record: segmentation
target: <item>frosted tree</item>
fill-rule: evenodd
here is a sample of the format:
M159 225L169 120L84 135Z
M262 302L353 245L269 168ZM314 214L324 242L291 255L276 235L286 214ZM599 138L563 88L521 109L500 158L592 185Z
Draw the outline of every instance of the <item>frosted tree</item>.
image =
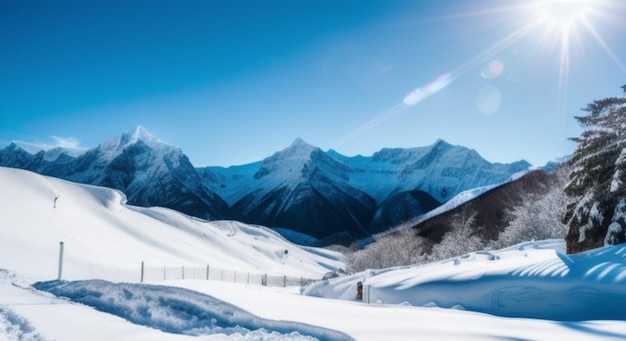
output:
M567 209L564 221L568 226L567 243L567 253L574 253L602 246L625 242L626 238L625 230L626 226L624 211L626 196L626 98L608 98L591 103L584 110L590 114L576 118L584 130L580 137L571 139L579 144L571 159L572 171L569 182L565 188L566 194L572 199Z
M511 210L507 213L509 217L509 224L499 236L498 240L492 243L491 248L501 248L527 241L550 239L564 239L567 233L567 227L562 221L565 212L568 199L563 189L565 185L570 172L569 167L560 167L555 174L556 181L548 188L547 192L543 194L529 193L522 199L522 203Z
M441 260L461 255L466 253L483 249L485 244L479 236L475 235L472 226L474 225L477 213L468 214L465 209L462 212L455 214L452 219L451 228L443 237L441 242L433 246L429 259L433 261Z
M414 229L410 228L404 228L393 233L377 239L374 243L367 245L364 249L351 253L346 256L346 260L348 267L348 271L353 273L369 269L379 269L405 265L419 264L425 262L427 253L431 247L430 241L422 237L417 236Z

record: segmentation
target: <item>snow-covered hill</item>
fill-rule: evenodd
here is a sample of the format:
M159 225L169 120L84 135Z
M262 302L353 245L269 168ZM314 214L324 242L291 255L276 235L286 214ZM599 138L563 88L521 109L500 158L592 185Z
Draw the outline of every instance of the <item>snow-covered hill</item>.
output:
M0 167L0 247L0 268L36 275L44 279L56 278L60 241L64 242L65 255L64 278L77 279L93 277L118 280L138 278L142 260L149 266L209 266L234 270L298 276L321 276L329 271L342 268L343 264L338 254L296 246L269 229L228 221L209 222L188 216L166 208L145 208L127 205L125 196L120 191L95 186L78 184L17 169Z
M139 283L139 262L166 265L204 265L210 263L217 267L314 277L343 264L338 254L329 251L295 246L268 229L226 221L209 223L163 208L142 208L126 205L121 192L99 187L77 184L16 169L0 168L0 275L0 340L28 340L100 341L107 340L349 340L353 338L360 341L434 339L479 340L626 340L626 312L622 303L626 298L623 288L626 283L626 246L613 246L567 257L561 253L565 242L561 240L524 243L508 249L472 253L446 261L420 266L370 271L313 284L300 296L300 288L274 288L236 283L201 280L154 281L148 285ZM55 279L57 275L58 244L61 239L65 242L64 279L96 278L134 282L127 284L100 281L42 282L31 287L35 281ZM364 301L354 299L358 280L364 283ZM289 250L289 258L280 257L276 251Z

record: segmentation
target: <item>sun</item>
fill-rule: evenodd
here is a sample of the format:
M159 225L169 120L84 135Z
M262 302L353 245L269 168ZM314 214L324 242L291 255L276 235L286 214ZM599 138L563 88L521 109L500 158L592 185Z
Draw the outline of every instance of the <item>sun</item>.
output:
M584 21L586 16L592 8L593 0L539 0L536 5L537 7L537 20L552 27L554 27L564 30L569 30L574 26Z
M557 101L558 111L563 111L566 100L570 69L570 57L572 49L581 48L572 43L573 37L577 37L576 41L580 42L580 31L584 30L595 33L594 29L589 18L596 8L601 0L536 0L532 5L533 19L531 22L534 28L533 30L538 30L541 36L537 43L536 48L541 48L543 47L548 49L552 46L558 46L558 88ZM602 39L596 35L596 39Z

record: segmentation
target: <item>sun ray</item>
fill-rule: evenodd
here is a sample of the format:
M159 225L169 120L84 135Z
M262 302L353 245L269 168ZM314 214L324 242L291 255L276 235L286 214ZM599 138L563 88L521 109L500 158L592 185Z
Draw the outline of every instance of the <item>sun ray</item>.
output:
M563 27L561 34L561 46L559 62L559 76L558 81L557 104L557 112L561 113L565 112L567 99L567 93L570 68L570 27Z
M455 78L474 68L478 65L485 62L491 56L496 53L513 44L529 34L531 32L535 30L540 23L538 20L532 20L521 27L517 29L486 49L482 52L470 59L451 73L454 79Z
M349 142L363 134L399 113L408 107L408 106L403 103L400 103L380 114L351 132L345 135L333 143L333 147L331 148L336 148L345 144Z
M623 73L626 75L626 68L610 47L587 19L588 18L583 18L581 21L586 30L590 33L603 49Z
M596 14L613 15L599 6L604 2L593 0L536 0L523 5L493 8L463 13L445 17L433 18L429 20L447 20L488 15L504 15L509 12L515 16L520 15L505 36L463 63L451 72L445 73L444 82L434 82L422 88L418 88L405 97L403 102L394 106L337 140L333 146L340 146L356 138L402 112L408 108L420 102L431 94L439 91L468 72L491 59L498 53L527 38L534 39L534 43L530 47L529 55L533 61L544 62L553 56L558 65L555 71L558 71L556 103L556 114L564 114L567 109L570 75L572 69L571 60L572 51L578 47L577 41L581 39L578 28L583 27L595 40L618 67L622 73L626 74L626 67L602 36L593 25L588 16ZM550 55L546 58L537 55L545 52Z

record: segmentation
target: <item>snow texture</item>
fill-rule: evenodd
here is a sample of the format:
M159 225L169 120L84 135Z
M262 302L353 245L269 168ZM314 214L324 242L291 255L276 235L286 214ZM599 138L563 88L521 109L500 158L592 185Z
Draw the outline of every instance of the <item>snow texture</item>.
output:
M357 281L362 281L366 288L364 299L371 303L404 304L415 306L457 308L507 317L537 318L561 321L579 321L597 319L626 320L626 293L623 289L626 285L626 245L608 247L570 256L564 255L564 242L560 240L545 241L524 243L510 248L488 252L475 252L441 262L427 265L365 272L333 281L324 281L310 286L304 294L320 297L340 299L353 299Z
M182 288L126 283L116 284L100 280L70 282L56 281L34 283L35 288L91 306L100 311L119 316L133 323L158 329L168 333L192 335L221 334L240 334L245 335L253 331L261 330L272 335L272 340L324 340L333 341L354 340L348 335L338 332L300 323L267 320L256 316L240 308L210 296Z
M0 324L0 340L34 340L93 341L116 340L150 341L229 340L281 340L294 338L345 339L352 338L360 341L434 339L477 340L626 340L626 290L626 245L617 245L569 256L563 254L564 242L560 240L528 242L506 249L474 253L427 265L377 270L321 281L306 288L303 296L299 287L275 288L205 280L156 281L146 285L113 283L119 281L139 282L139 261L146 260L163 265L190 265L211 263L224 268L243 268L308 277L320 276L331 269L345 267L338 254L326 250L297 247L265 228L226 221L210 223L161 208L137 208L126 205L120 192L93 186L80 185L19 170L0 168ZM74 280L94 278L103 279L66 282L49 281L57 276L58 244L60 240L66 241L64 278ZM364 301L354 299L358 280L364 283ZM287 259L278 257L274 251L288 248L290 253ZM36 282L38 288L57 292L61 297L30 287Z
M158 207L146 208L127 205L123 193L107 188L78 184L21 170L0 167L0 206L2 210L0 217L0 267L43 276L42 280L56 278L60 242L64 241L65 251L64 280L99 278L117 281L132 281L139 280L141 262L145 262L145 266L168 266L211 267L247 272L320 279L327 272L344 267L341 254L321 249L314 252L289 242L277 233L267 228L249 225L233 221L220 221L210 222L184 215L172 210ZM23 253L25 260L14 256ZM289 257L280 257L287 250Z

